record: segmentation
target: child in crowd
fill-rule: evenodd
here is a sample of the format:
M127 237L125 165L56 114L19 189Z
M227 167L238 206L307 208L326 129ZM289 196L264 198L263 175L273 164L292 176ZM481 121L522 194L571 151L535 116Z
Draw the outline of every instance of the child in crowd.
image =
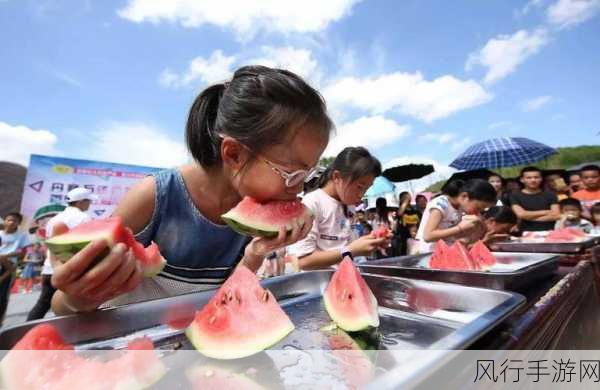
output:
M321 96L298 76L288 71L261 66L246 66L237 70L230 81L209 86L196 98L190 110L186 128L186 141L194 162L177 168L161 171L138 182L125 196L114 212L145 246L155 241L168 263L157 277L143 279L139 266L124 244L117 244L95 265L96 258L107 248L104 240L95 240L62 265L56 262L52 282L58 290L53 297L52 307L57 314L96 310L100 305L111 306L218 287L239 263L255 272L269 253L303 239L313 226L312 218L296 221L290 234L282 226L276 238L249 238L239 234L223 223L221 216L239 203L244 196L250 196L260 201L279 200L294 200L302 190L305 179L310 177L327 145L332 124ZM339 171L332 177L336 187L342 190L342 175Z
M39 242L37 242L27 248L23 262L25 264L22 272L21 277L24 288L24 293L30 293L32 289L35 276L36 276L36 268L42 265L44 261L44 256Z
M494 205L497 200L497 194L495 190L486 180L478 179L471 179L465 183L461 180L457 180L446 183L442 190L442 195L431 200L427 206L417 233L417 238L420 242L419 253L431 252L436 241L442 239L449 242L468 237L475 231L482 222L480 215L482 211Z
M351 234L350 221L348 217L348 206L353 206L359 203L367 189L371 186L375 178L381 174L381 163L363 147L348 147L341 151L321 177L320 188L304 196L303 202L313 213L315 217L312 228L306 238L289 248L289 252L298 257L300 268L304 270L327 268L340 262L346 254L351 254L356 257L367 256L390 243L386 238L374 238L369 235L365 235L351 242Z
M575 227L587 233L591 233L594 226L590 221L586 220L581 217L582 211L582 206L579 200L572 198L567 198L559 202L559 204L561 215L560 219L555 223L555 229L560 229L570 227Z
M593 225L592 234L596 235L600 235L600 202L596 202L598 203L593 204L590 211L591 215L591 219L590 219Z
M419 253L419 240L416 238L418 230L418 225L414 224L407 226L408 236L407 243L407 247L406 254L410 255L414 255Z
M516 226L518 220L516 215L509 206L494 206L484 212L483 217L484 222L483 224L484 230L483 235L478 238L488 245L496 241L508 240L510 234Z

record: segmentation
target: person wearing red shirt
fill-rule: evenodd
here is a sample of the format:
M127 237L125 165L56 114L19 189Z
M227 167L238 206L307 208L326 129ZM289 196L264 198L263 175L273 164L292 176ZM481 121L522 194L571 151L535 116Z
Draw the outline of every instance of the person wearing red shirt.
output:
M587 219L591 218L590 210L594 203L600 201L600 167L597 165L587 165L581 168L580 175L584 188L574 193L572 197L579 200L581 202L583 209L582 216Z

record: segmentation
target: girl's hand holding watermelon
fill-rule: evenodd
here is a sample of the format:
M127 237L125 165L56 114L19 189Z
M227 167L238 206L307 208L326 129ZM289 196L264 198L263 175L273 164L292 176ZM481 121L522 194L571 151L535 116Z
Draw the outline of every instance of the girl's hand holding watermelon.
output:
M381 237L377 238L370 235L366 235L361 237L349 244L348 248L349 248L353 256L366 256L370 255L375 251L379 249L384 249L388 247L390 243L389 238L385 237Z
M306 237L312 228L314 218L312 215L307 217L303 222L296 220L291 233L287 234L285 226L280 227L278 236L274 238L255 237L246 247L244 253L244 257L242 261L247 267L254 271L258 269L267 255L275 250L286 247Z
M52 258L54 272L52 278L52 283L57 290L53 298L53 303L61 303L53 306L58 315L75 312L95 310L99 305L108 300L135 289L140 283L142 279L142 272L138 262L123 243L115 245L105 257L95 264L94 263L107 247L105 240L98 240L92 242L66 262L64 263ZM65 231L58 224L54 229L55 235Z

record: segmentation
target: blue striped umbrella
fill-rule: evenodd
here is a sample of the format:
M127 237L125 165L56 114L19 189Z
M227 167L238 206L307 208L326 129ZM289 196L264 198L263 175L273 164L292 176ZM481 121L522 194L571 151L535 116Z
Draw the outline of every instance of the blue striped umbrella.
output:
M507 167L531 163L539 161L546 157L556 153L555 149L535 141L526 138L518 137L506 137L504 138L498 138L480 142L471 146L450 164L451 167L463 170L471 170L483 168L489 169Z

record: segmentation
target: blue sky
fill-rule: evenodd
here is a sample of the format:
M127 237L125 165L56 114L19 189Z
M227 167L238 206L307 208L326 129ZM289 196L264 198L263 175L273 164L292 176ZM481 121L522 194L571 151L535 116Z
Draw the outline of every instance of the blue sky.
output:
M446 165L471 143L498 136L524 136L555 146L598 144L600 129L598 110L600 106L600 0L460 1L305 0L294 4L280 1L124 0L116 1L0 0L0 159L27 163L29 152L170 167L188 160L182 141L187 110L197 93L210 83L226 79L237 66L253 62L288 68L301 74L324 93L338 129L326 153L333 154L346 144L365 144L386 164L413 161L434 162L441 175L449 173Z

